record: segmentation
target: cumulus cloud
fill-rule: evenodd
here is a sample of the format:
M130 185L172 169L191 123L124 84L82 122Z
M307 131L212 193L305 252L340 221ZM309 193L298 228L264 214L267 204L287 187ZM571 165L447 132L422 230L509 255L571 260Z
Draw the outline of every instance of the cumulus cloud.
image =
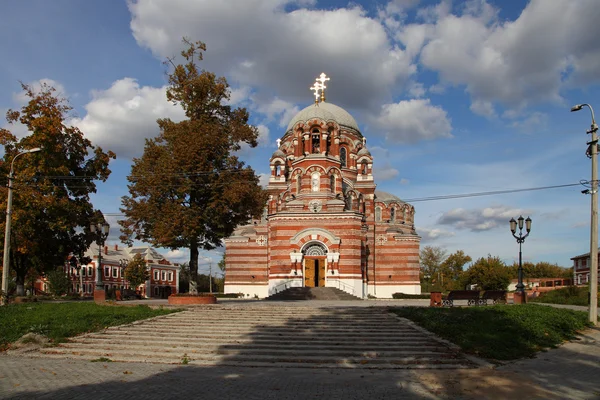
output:
M437 224L454 226L457 229L463 229L470 230L475 232L491 230L499 226L507 227L510 219L523 214L529 214L529 211L521 209L511 208L507 206L493 206L485 208L468 210L461 208L453 209L442 214L437 222Z
M260 173L259 175L258 173L259 180L259 184L264 188L266 188L267 187L269 183L270 175L265 173Z
M383 181L392 179L396 178L399 174L398 170L392 167L392 166L388 161L384 166L380 167L374 167L374 171L373 172L374 176L377 181Z
M47 78L43 78L38 80L27 83L27 84L35 93L39 93L43 85L47 86L52 87L56 90L54 94L56 97L67 99L67 92L64 86L59 82L52 79ZM30 99L27 95L25 91L21 91L17 93L13 93L13 100L18 106L22 106L28 103Z
M548 1L544 0L531 0L516 20L499 22L497 18L498 10L483 0L469 2L455 14L450 13L444 2L435 7L420 10L420 15L426 24L413 24L405 27L398 37L418 37L423 46L420 52L420 61L425 67L438 73L442 83L465 86L473 101L472 111L484 115L491 115L490 103L498 102L511 109L519 109L538 102L561 101L560 91L566 86L600 81L600 42L592 39L600 34L600 25L595 23L598 17L596 0L571 1L567 0ZM421 32L420 38L414 32Z
M159 58L173 56L181 46L181 37L201 38L209 46L202 66L233 79L242 86L249 86L270 96L277 95L286 101L309 103L312 97L308 88L321 72L325 72L332 77L328 90L328 100L350 108L359 108L375 104L390 96L392 88L401 87L416 70L411 58L401 47L390 42L386 29L381 22L368 16L366 11L358 6L324 10L305 8L308 3L289 0L242 0L227 2L208 0L189 1L185 0L138 0L127 3L132 16L130 25L135 38L140 45L148 48Z
M78 118L72 119L71 124L79 127L92 142L101 146L105 149L114 151L119 157L130 158L141 155L144 148L144 139L155 137L160 133L156 120L160 118L170 118L175 121L181 121L185 116L182 108L167 101L164 87L159 88L144 86L140 86L134 78L124 78L113 83L109 89L92 92L92 99L85 107L87 114L83 119Z
M438 239L442 239L442 238L455 236L455 232L453 232L438 228L430 228L418 227L417 232L422 238L424 242L429 242L434 241Z
M430 140L438 138L448 138L452 137L451 130L452 132L451 122L445 110L438 106L431 105L430 99L412 99L382 106L380 114L370 118L371 122L374 126L382 131L388 141L394 143L413 143L422 140Z

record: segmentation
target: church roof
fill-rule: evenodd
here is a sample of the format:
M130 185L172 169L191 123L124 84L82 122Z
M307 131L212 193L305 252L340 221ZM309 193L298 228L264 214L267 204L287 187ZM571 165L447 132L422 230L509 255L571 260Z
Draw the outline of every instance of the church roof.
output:
M360 149L357 155L359 157L364 155L371 156L371 153L366 149L368 148L364 147Z
M288 126L287 131L291 130L296 123L301 122L305 122L313 118L319 118L326 121L332 120L336 122L341 126L348 127L360 132L358 125L353 117L346 111L342 108L331 103L325 102L321 102L318 104L313 104L305 108L293 117Z
M394 195L387 192L376 190L375 193L376 199L374 200L386 203L397 202L402 204L406 203L403 201L398 197Z

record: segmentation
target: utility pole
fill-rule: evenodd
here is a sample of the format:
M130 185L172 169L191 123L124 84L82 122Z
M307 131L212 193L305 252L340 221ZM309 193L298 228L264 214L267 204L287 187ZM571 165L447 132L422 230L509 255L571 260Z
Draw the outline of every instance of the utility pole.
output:
M210 261L209 264L209 292L212 294L212 261Z

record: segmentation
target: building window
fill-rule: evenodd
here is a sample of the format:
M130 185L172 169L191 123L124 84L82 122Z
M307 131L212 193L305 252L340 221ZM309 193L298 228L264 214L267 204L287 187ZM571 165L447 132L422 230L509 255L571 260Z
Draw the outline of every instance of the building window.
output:
M91 293L93 292L93 286L94 285L90 284L88 286L88 292Z
M381 222L381 216L382 210L379 206L375 208L375 218L376 222Z
M276 165L275 163L275 175L277 176L281 176L281 164L277 163Z
M112 271L113 275L112 274L113 278L118 278L118 269L117 267L113 267Z
M336 178L335 180L335 175L331 175L330 178L330 189L332 193L335 193L335 184Z
M312 153L314 154L316 154L320 153L320 134L317 133L312 135ZM314 129L313 132L315 131Z
M173 279L173 272L169 272L169 281L172 281Z
M85 267L81 267L81 274L82 276L86 276L86 269Z
M318 172L314 172L311 176L311 190L314 192L319 192L320 180L320 175Z
M395 209L393 206L390 211L390 220L391 222L395 222L396 215L395 213Z
M154 287L154 294L157 298L159 295L159 289L158 287Z
M104 276L105 278L109 278L110 276L110 267L105 267L104 270Z
M342 147L340 149L340 157L341 167L343 168L347 166L347 153L346 148Z
M78 283L76 286L76 292L79 293L80 291L80 286Z
M154 270L154 280L157 281L159 280L159 272L158 270Z
M165 281L166 279L166 271L162 271L162 280Z
M93 268L92 266L88 266L88 276L90 276L90 278L93 274Z
M365 161L362 162L362 167L361 169L362 175L367 175L367 162Z

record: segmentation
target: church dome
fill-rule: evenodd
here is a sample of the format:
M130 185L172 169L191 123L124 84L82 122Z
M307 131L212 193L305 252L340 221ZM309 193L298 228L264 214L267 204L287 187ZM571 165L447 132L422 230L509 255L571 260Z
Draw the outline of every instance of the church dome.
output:
M403 201L398 197L394 195L387 192L376 190L375 193L375 201L377 201L385 203L397 202L402 204L406 203Z
M342 108L333 104L326 102L321 102L317 105L313 104L305 108L293 117L288 126L287 131L291 130L297 122L305 122L313 118L319 118L325 121L335 121L341 126L353 129L360 132L357 124L354 118L346 111Z
M368 148L364 147L360 149L357 155L359 157L364 156L362 155L371 156L371 153L366 149Z
M280 149L277 149L273 154L271 158L275 158L279 157L285 159L286 157L285 153Z

